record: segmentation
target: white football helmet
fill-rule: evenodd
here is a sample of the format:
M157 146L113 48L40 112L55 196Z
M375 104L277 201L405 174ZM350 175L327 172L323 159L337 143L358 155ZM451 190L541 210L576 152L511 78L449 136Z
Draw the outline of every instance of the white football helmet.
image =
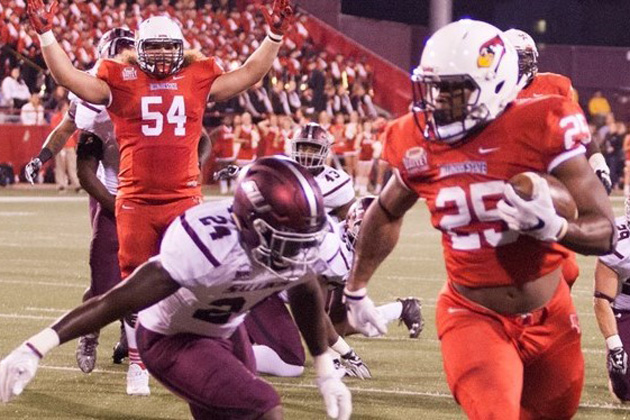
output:
M133 49L135 46L134 32L126 28L118 27L106 32L101 38L98 44L97 49L100 58L112 58L119 54L126 49Z
M504 32L505 35L515 48L518 54L519 60L519 76L521 77L525 76L527 80L527 83L531 82L538 72L538 61L537 61L539 54L535 42L531 36L522 30L515 29L511 29Z
M142 70L158 78L163 78L175 73L181 69L184 61L184 38L181 29L177 23L165 16L153 16L143 21L139 26L136 36L136 47L139 65Z
M470 20L461 20L447 25L435 32L427 42L421 57L420 64L413 72L411 77L414 94L413 112L424 112L426 122L425 135L428 139L449 143L454 143L462 139L469 133L497 117L516 96L519 90L518 61L516 50L505 38L501 30L485 22Z

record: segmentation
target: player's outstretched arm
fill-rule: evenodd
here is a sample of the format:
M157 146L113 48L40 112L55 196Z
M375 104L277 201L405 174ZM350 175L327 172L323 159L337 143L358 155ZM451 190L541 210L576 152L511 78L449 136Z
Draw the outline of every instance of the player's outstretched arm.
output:
M595 280L594 309L599 328L606 342L607 352L607 367L611 381L613 393L619 398L625 398L625 385L626 381L625 376L628 369L628 355L619 334L616 319L611 307L612 302L617 294L619 279L618 275L609 267L605 265L602 261L598 260L595 271Z
M411 208L418 199L416 193L406 187L397 175L392 176L379 196L376 203L369 207L363 220L355 249L355 255L351 272L344 291L347 308L348 321L353 328L365 335L370 336L381 335L387 332L386 321L374 305L372 301L367 295L367 285L376 270L392 251L397 243L400 233L404 214Z
M242 66L217 78L212 85L209 97L209 101L221 101L226 100L248 89L264 77L271 67L278 54L282 41L283 36L292 24L293 16L293 9L289 0L274 0L272 13L270 14L264 6L260 8L269 27L268 34L260 45L246 61Z
M315 276L306 282L289 289L289 301L294 318L313 358L317 378L316 382L324 400L328 416L337 419L349 419L352 409L351 396L350 392L335 372L332 358L328 352L326 318L321 290Z
M612 252L616 243L614 216L611 205L604 187L591 168L584 156L577 156L558 165L552 172L567 188L573 197L578 207L579 216L577 220L568 223L568 227L565 236L560 240L561 244L579 253L586 255L602 255Z
M31 159L25 168L25 178L33 185L37 174L37 173L43 164L58 154L63 148L76 129L76 125L69 113L66 113L62 121L47 137L38 156Z
M55 81L68 89L85 101L95 104L107 105L110 97L110 91L108 85L103 81L75 68L70 60L57 41L52 31L52 25L58 4L56 0L47 8L41 0L28 0L27 13L31 24L37 33L45 61Z
M58 321L26 341L0 362L0 401L7 402L19 394L35 375L39 360L55 347L80 336L99 329L131 312L143 309L163 299L178 290L179 286L162 267L158 261L149 261L141 266L124 282L104 295L90 299L64 316Z

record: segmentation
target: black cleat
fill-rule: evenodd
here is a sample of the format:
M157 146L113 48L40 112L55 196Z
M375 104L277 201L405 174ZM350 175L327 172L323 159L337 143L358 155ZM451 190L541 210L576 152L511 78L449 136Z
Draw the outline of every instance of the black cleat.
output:
M114 346L113 351L112 359L114 364L122 364L123 360L128 357L128 347L126 333L123 325L121 328L121 330L119 342Z
M402 310L400 318L400 323L404 323L408 329L410 338L418 338L424 327L424 322L421 310L422 306L420 300L416 298L411 297L403 299L400 298L396 300L402 303Z

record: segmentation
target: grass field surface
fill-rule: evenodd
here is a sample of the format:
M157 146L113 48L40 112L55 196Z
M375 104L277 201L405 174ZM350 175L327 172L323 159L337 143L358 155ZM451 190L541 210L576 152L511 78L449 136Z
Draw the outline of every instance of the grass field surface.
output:
M434 321L435 301L445 277L439 233L431 228L425 206L421 202L406 217L401 240L394 253L378 272L370 286L370 295L377 304L412 295L422 298L426 326L418 341L407 338L406 327L392 324L387 337L376 339L353 337L347 339L369 366L375 378L363 381L349 378L346 382L353 393L354 419L460 419L465 417L450 396L443 372ZM0 346L2 358L24 340L79 303L83 292L89 282L88 251L90 235L86 195L59 195L54 191L34 192L30 190L1 190L0 196ZM147 398L130 398L125 393L126 366L111 364L111 349L117 338L118 326L113 324L102 331L97 368L90 376L79 372L74 359L75 342L69 343L51 352L42 362L36 378L18 399L6 405L0 405L0 419L101 419L116 420L191 419L186 404L152 379L152 395ZM582 344L586 362L586 380L577 419L630 419L630 407L614 403L607 389L604 342L598 330L592 308L593 257L580 257L581 275L572 292L579 314L583 333ZM324 406L316 387L309 358L307 370L302 378L268 378L282 395L286 419L325 419ZM616 214L623 214L621 198L613 198Z

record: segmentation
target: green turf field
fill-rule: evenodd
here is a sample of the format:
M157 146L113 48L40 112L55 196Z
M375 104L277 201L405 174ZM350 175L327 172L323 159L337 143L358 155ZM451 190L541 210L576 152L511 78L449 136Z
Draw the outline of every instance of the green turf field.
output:
M402 239L395 252L378 273L370 287L370 294L377 303L385 303L401 296L415 295L421 297L427 322L419 341L407 339L405 327L392 324L387 339L348 338L350 343L370 366L374 379L364 381L349 379L347 383L353 393L354 419L459 419L465 417L450 397L443 373L434 323L435 299L444 279L439 234L430 227L424 204L419 204L406 218ZM0 190L0 338L0 354L5 355L16 346L78 303L88 282L88 248L90 237L86 195L63 194L47 191L33 197L33 191ZM110 326L102 333L97 370L89 375L82 374L74 364L75 343L69 343L50 353L42 363L37 377L18 399L7 405L0 405L0 419L104 419L113 420L190 419L186 404L152 380L152 397L132 398L125 394L125 366L111 364L111 348L117 338L118 326ZM583 345L586 361L586 381L577 419L630 419L630 408L614 403L607 390L604 345L592 312L592 281L594 258L580 257L582 274L573 291L583 330ZM287 419L324 419L324 407L313 381L313 372L309 365L304 377L294 379L270 378L282 396ZM622 214L622 200L614 199L616 214Z

